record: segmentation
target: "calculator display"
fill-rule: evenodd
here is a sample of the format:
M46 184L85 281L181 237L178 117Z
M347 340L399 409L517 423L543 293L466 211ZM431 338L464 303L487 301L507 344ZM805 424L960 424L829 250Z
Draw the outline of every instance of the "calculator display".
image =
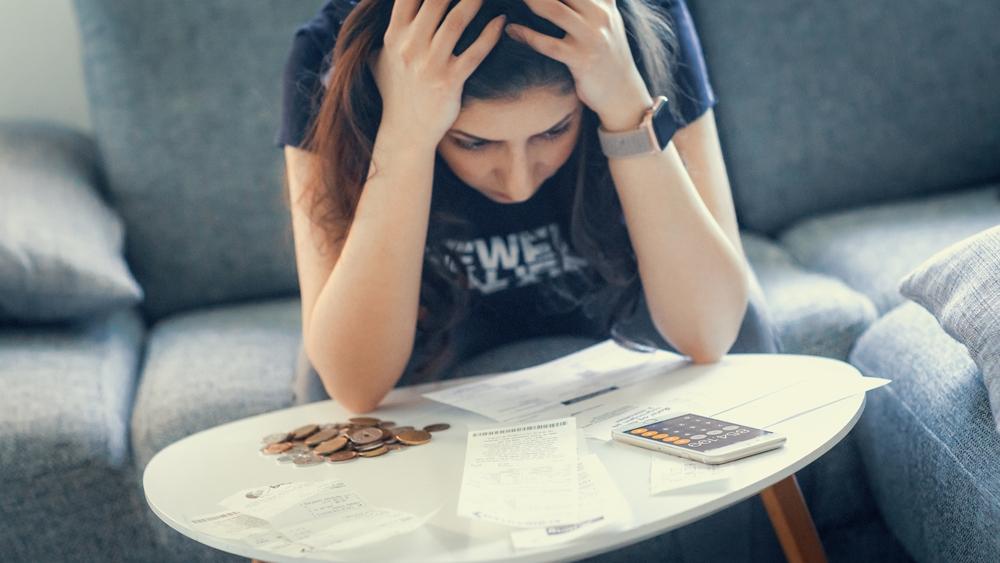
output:
M652 441L666 443L697 451L708 451L774 433L771 432L694 414L686 414L677 417L626 430L624 433Z

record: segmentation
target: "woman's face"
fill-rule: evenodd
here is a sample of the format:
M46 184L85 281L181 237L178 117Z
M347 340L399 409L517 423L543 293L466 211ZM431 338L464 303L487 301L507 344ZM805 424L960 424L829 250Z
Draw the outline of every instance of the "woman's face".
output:
M473 101L465 107L438 146L439 154L458 178L490 199L500 203L516 203L525 201L532 197L546 179L555 174L572 153L579 135L583 105L574 92L564 96L553 89L537 89L526 90L517 100Z

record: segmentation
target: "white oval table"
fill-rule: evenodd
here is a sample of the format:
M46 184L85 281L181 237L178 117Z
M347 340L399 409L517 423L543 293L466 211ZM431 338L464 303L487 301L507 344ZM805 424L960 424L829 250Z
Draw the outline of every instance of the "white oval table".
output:
M147 502L156 515L175 530L203 544L238 555L270 561L292 560L224 538L207 535L187 523L190 516L219 511L216 502L235 492L251 487L286 481L317 481L334 477L342 479L375 506L393 508L418 515L438 512L419 529L359 548L337 552L338 559L297 558L293 561L548 561L571 560L600 554L688 524L759 493L789 561L825 561L821 544L794 474L832 448L851 430L863 411L865 394L859 393L769 427L788 436L784 447L738 461L744 469L722 487L688 489L682 494L649 495L649 456L656 453L614 441L587 440L590 452L598 455L634 512L631 527L610 531L599 530L559 546L515 551L509 539L510 528L456 516L468 430L501 425L483 416L425 399L420 394L485 377L477 376L394 389L371 416L417 427L447 421L452 429L434 434L432 442L375 458L306 467L282 464L259 452L261 437L310 423L341 422L354 415L332 400L289 408L235 421L186 437L159 451L145 468L143 483ZM804 370L812 377L862 377L858 370L846 363L821 357L767 354L734 354L726 357L729 366L740 366L733 377L764 378L791 370ZM683 369L706 369L692 365Z

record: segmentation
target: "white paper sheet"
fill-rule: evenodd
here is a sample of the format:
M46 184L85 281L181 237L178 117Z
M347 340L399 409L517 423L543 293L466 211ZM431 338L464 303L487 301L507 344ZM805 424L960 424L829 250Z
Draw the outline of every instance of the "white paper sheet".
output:
M580 457L578 464L579 494L579 520L572 524L511 531L510 538L515 549L525 549L543 547L566 542L610 525L625 525L631 517L631 511L627 502L618 489L598 457L594 453Z
M873 377L851 377L849 378L829 378L807 379L793 386L783 389L778 392L718 414L719 418L737 420L742 424L759 428L766 428L851 396L869 391L890 383L889 379Z
M733 473L734 469L739 467L739 460L719 465L711 465L681 458L664 453L660 453L650 456L650 494L655 495L660 493L677 491L695 485L713 482L726 482Z
M620 347L611 340L547 363L424 394L427 398L486 416L500 422L522 422L566 416L579 410L578 404L588 400L594 404L594 399L652 377L667 373L690 363L682 356L664 351L649 354L630 351Z
M564 418L469 431L457 515L518 527L535 527L578 523L578 440L574 418Z
M411 531L424 524L435 512L420 517L393 509L373 507L338 478L312 482L286 482L247 489L234 493L221 502L226 507L225 511L193 517L189 519L192 526L207 534L241 541L252 547L292 557L298 557L317 550L330 551L352 548Z

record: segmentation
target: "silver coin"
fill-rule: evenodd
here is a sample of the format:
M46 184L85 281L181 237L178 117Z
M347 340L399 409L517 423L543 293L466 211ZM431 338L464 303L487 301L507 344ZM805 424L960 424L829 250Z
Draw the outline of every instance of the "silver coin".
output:
M282 463L288 463L293 462L294 458L294 455L290 455L286 454L286 455L279 456L276 460L277 462Z
M384 441L377 441L369 444L359 445L355 445L354 449L359 452L362 452L374 450L384 445Z
M261 442L265 444L269 444L286 441L290 435L287 433L277 433L268 435L262 438Z
M325 460L322 457L311 454L298 454L293 457L292 462L297 466L311 466L319 464Z

